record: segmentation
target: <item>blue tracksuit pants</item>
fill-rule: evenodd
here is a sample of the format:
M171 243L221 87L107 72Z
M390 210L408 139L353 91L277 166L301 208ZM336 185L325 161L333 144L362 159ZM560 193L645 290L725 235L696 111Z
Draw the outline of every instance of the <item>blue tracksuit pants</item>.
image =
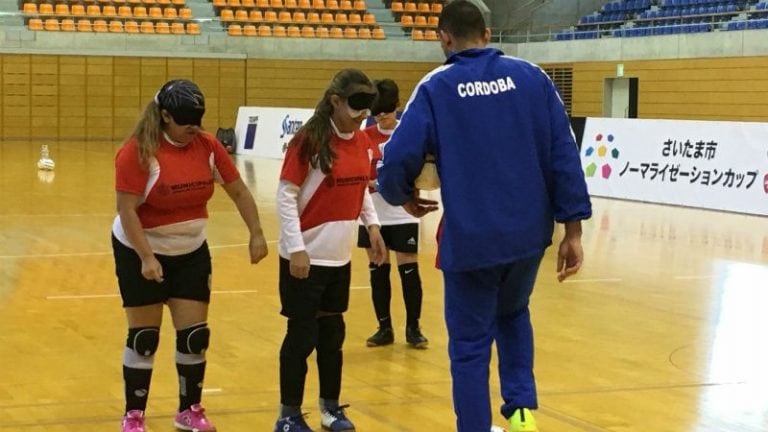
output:
M498 266L463 272L444 272L445 294L445 315L449 338L449 352L453 385L453 396L458 432L489 432L492 421L489 384L489 366L492 342L496 341L502 397L504 401L501 411L505 418L510 416L515 408L524 407L534 409L538 407L533 368L533 335L528 305L543 253L537 256Z

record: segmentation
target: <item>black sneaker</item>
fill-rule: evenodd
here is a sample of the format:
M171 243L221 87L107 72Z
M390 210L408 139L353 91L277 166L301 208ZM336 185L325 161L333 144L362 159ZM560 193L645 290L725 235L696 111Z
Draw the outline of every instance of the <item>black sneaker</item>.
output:
M416 327L412 328L408 327L406 329L406 340L409 345L414 348L422 349L426 348L429 342L427 338L422 334L420 328Z
M380 327L375 334L367 339L367 346L370 347L389 345L394 343L394 337L393 328L389 327L382 328Z

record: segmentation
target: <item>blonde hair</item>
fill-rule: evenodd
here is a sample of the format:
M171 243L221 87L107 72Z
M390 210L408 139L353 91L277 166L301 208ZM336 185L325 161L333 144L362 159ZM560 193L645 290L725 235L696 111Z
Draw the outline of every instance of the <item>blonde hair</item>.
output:
M163 130L162 117L159 105L153 100L148 103L140 117L134 129L133 134L138 143L139 157L142 163L147 163L157 152L160 142L159 140Z

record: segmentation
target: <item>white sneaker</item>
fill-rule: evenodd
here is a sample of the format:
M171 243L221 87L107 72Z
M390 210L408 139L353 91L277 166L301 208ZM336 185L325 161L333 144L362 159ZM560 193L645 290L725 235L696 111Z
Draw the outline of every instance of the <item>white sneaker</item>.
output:
M491 427L491 432L506 432L506 429L502 428L504 427L496 426L495 425Z

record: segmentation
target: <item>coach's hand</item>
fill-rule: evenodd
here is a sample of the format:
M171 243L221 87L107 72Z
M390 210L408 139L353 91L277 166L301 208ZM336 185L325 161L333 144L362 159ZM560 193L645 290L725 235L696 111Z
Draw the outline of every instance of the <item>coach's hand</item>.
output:
M414 191L414 196L409 202L405 203L402 207L410 214L415 217L420 218L429 213L438 210L438 202L434 200L430 200L419 197L419 191L418 189Z

